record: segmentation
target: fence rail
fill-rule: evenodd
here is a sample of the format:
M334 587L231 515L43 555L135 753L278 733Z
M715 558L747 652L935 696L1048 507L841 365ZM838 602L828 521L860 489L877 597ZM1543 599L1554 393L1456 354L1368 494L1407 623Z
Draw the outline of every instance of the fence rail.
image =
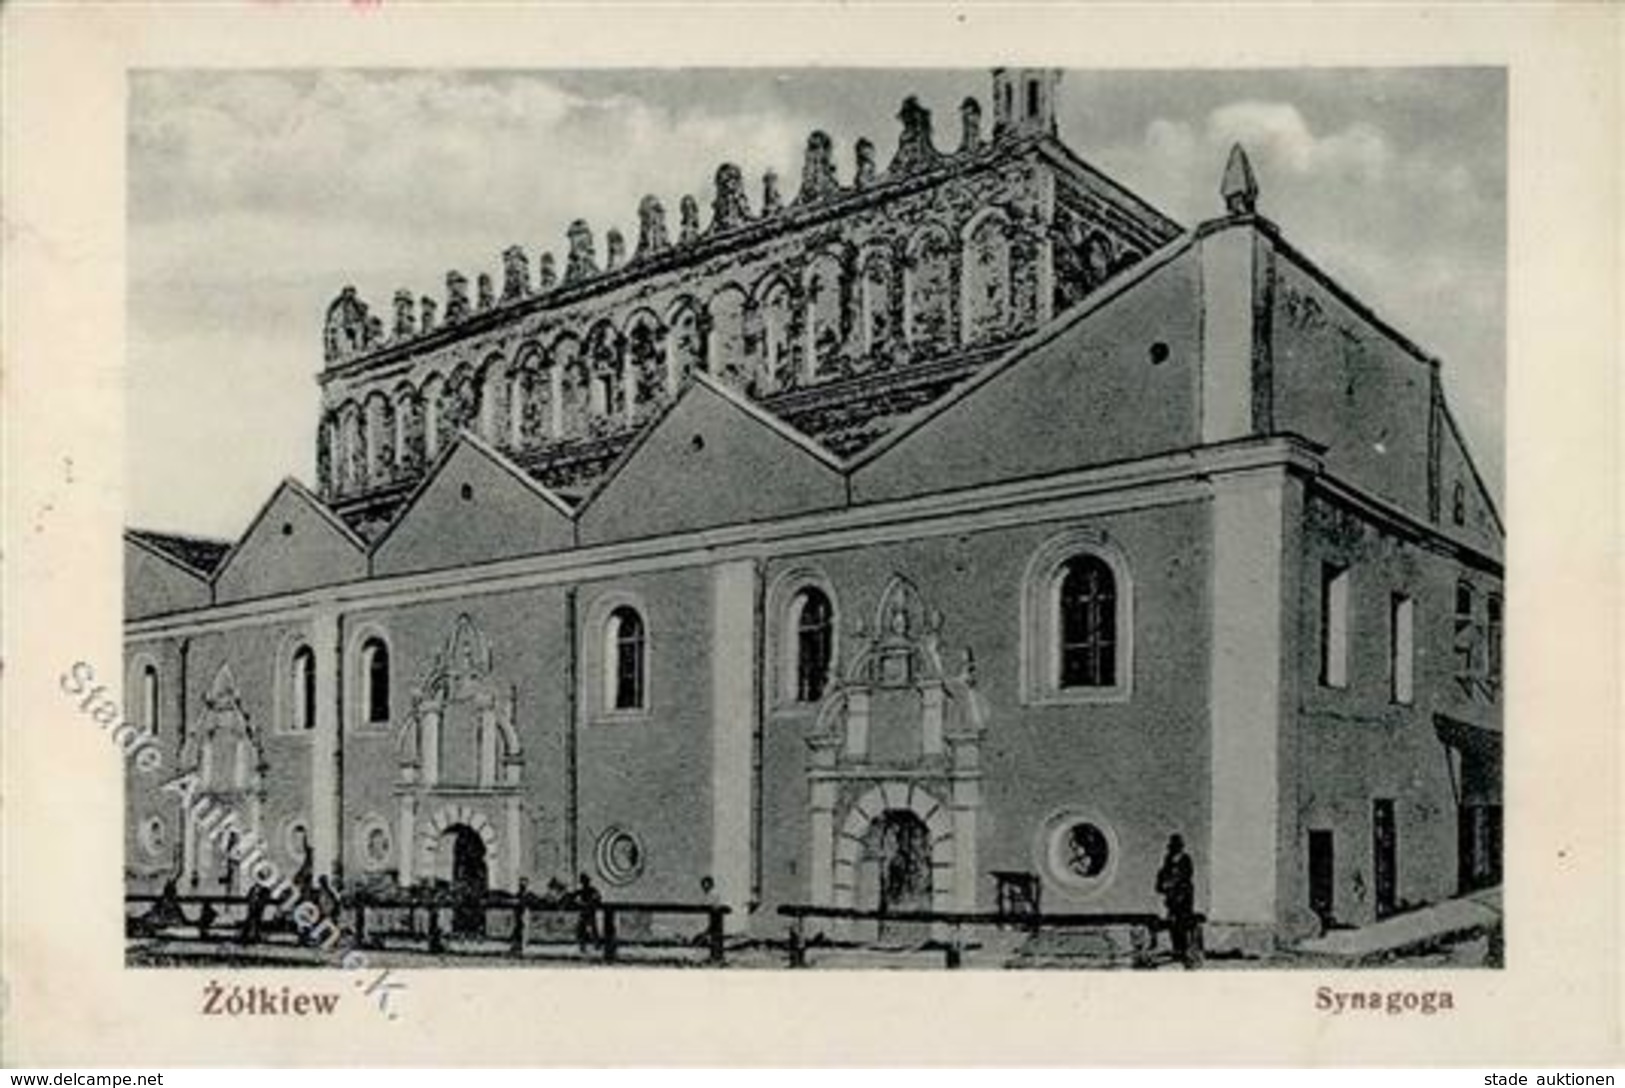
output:
M810 920L853 921L928 924L947 928L948 938L940 943L948 969L961 967L964 948L964 929L982 926L1015 927L1034 932L1042 930L1129 928L1133 937L1136 966L1146 966L1157 932L1171 929L1173 922L1160 914L1137 912L1068 913L949 911L887 911L795 904L779 906L778 913L792 921L788 953L790 967L807 967L806 923ZM1200 948L1200 928L1206 917L1195 914L1189 921L1191 940Z
M458 937L457 914L473 914L479 921L469 928L486 938L493 918L509 918L508 952L522 957L527 947L564 942L564 933L585 952L596 947L605 963L618 961L624 948L643 942L625 935L627 916L705 917L703 940L709 964L725 963L724 918L732 912L728 906L705 903L644 901L601 902L589 905L548 902L501 893L477 897L435 896L380 896L362 892L345 897L331 921L342 930L348 921L357 948L386 949L390 940L404 938L434 954L456 954L459 950L450 938ZM194 928L200 941L234 932L239 944L261 943L267 931L287 931L291 926L273 921L269 926L247 916L254 903L246 896L215 894L166 896L155 893L127 893L126 908L168 902L175 906L175 915L164 915L154 922L155 931ZM557 918L573 921L575 926L560 927L559 938L551 942L530 940L531 920ZM230 920L205 914L204 907L243 907L242 917ZM406 932L383 925L387 911L406 914ZM135 934L147 916L127 914L127 930ZM442 917L447 914L454 915L450 935ZM197 908L189 918L187 908Z

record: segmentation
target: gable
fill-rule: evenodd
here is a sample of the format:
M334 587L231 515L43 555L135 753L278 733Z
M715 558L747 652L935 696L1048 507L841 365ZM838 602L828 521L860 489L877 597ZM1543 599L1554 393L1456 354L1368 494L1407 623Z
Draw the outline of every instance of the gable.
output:
M582 544L646 537L723 525L778 518L843 505L846 497L844 478L827 457L772 423L759 412L715 388L702 378L694 381L665 414L635 444L579 515Z
M402 573L466 565L567 548L574 544L574 526L570 516L535 484L524 479L518 469L500 460L500 456L465 438L456 445L378 543L373 558L373 572L378 575Z
M1438 470L1438 506L1436 522L1443 532L1481 548L1493 555L1501 556L1503 533L1493 500L1484 486L1462 437L1441 396L1436 408L1439 418L1440 444ZM1459 497L1461 519L1457 521L1457 501Z
M852 474L855 501L875 501L1043 475L1193 446L1199 439L1200 270L1194 249L1187 247L1082 311L1017 348L1017 352L888 445L883 442Z
M322 509L314 497L291 481L282 485L225 561L215 579L216 603L261 597L359 579L367 574L366 555L358 539L344 529L334 516Z
M127 535L124 542L124 607L126 621L203 607L210 603L211 595L207 579L201 574L187 570L173 560L134 540Z

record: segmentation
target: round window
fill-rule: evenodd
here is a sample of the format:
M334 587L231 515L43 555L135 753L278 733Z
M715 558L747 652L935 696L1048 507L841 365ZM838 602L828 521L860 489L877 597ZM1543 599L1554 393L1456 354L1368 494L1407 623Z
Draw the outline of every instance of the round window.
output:
M625 885L636 879L644 868L645 853L641 843L634 834L620 827L611 827L599 837L595 854L598 871L606 882L613 885Z
M387 866L392 858L393 842L388 824L381 817L371 816L361 822L359 833L361 853L365 867L370 871L378 871Z
M157 816L151 816L138 827L138 837L140 845L147 855L154 858L164 857L167 845L167 833L163 820Z
M1048 879L1067 889L1085 894L1097 893L1107 887L1115 876L1119 855L1117 839L1111 825L1094 813L1078 809L1068 809L1052 816L1045 822L1035 845L1041 866Z

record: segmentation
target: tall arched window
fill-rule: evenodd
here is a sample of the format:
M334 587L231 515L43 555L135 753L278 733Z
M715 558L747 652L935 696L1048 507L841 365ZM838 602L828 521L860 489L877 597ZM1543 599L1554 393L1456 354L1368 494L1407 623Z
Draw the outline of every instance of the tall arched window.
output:
M824 695L828 682L834 647L834 612L829 599L820 589L809 587L796 594L790 611L794 676L796 702L817 703Z
M1023 701L1032 705L1123 702L1132 697L1134 624L1133 615L1134 593L1128 558L1100 532L1090 528L1066 530L1041 545L1028 565L1023 585L1021 677Z
M1116 683L1116 584L1110 567L1098 556L1087 554L1074 557L1064 564L1058 586L1058 612L1059 688L1113 687Z
M290 676L292 714L290 720L290 726L293 731L299 732L315 730L316 720L316 666L314 653L309 646L300 646L292 656Z
M390 722L390 665L388 647L379 637L367 638L361 649L360 659L362 702L361 719L364 725L381 725Z
M141 676L141 694L142 724L146 731L157 736L160 724L159 697L159 681L157 667L149 662L143 666Z
M620 606L612 611L605 626L604 641L605 709L615 711L644 709L647 687L647 653L645 628L641 615L631 606Z

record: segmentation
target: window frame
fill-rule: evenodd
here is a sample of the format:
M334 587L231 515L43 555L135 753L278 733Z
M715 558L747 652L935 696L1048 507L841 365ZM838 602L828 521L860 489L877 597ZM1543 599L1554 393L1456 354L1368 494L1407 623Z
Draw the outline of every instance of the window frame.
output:
M1123 703L1132 700L1135 668L1134 641L1134 583L1128 562L1120 549L1101 532L1089 529L1073 529L1050 538L1037 549L1025 571L1022 594L1021 700L1024 705L1068 705ZM1072 561L1087 556L1099 560L1113 579L1113 684L1062 686L1062 626L1060 600L1063 579Z
M1353 613L1352 569L1349 564L1327 560L1322 562L1319 589L1319 630L1318 645L1319 657L1318 680L1321 687L1329 690L1346 691L1350 688L1351 672Z
M395 719L395 657L391 640L381 627L369 623L360 627L351 638L350 669L350 698L346 701L352 730L381 732L389 730ZM379 718L374 716L373 661L377 658L373 648L383 651L386 716Z
M618 591L609 593L593 601L586 613L582 629L583 668L580 679L589 720L595 723L644 722L652 718L653 696L654 626L649 608L642 598L634 594ZM617 683L620 655L614 622L623 609L635 614L642 626L641 704L624 708L616 705Z
M318 714L317 697L316 656L313 649L308 643L302 641L293 647L288 659L288 668L283 680L287 684L289 707L286 725L286 731L295 735L310 735L316 732ZM302 678L300 671L301 661L309 661L308 671Z
M1389 686L1390 700L1394 705L1415 706L1415 598L1408 593L1396 591L1390 595L1389 630Z

